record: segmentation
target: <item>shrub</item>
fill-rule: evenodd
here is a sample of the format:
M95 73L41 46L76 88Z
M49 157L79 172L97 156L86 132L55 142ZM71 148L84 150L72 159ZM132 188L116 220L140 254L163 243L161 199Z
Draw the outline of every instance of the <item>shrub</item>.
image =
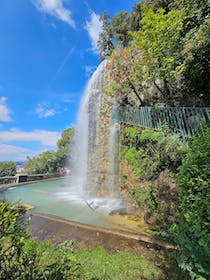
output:
M79 266L73 253L72 248L72 242L70 241L61 244L55 247L49 242L38 242L32 239L24 228L20 218L24 212L24 210L5 201L1 201L0 204L0 273L0 279L5 280L11 279L20 280L42 280L79 279Z
M167 169L170 171L175 172L180 164L182 159L186 153L187 148L186 144L182 142L178 134L169 134L167 128L163 127L155 131L148 128L142 131L134 128L129 127L125 129L122 141L123 148L121 154L121 158L127 160L131 165L135 173L139 176L141 180L147 180L156 179L161 172Z
M199 135L192 137L187 155L179 169L177 177L177 184L179 200L179 204L177 210L177 223L171 227L171 232L175 240L179 245L181 251L177 258L181 267L189 271L192 277L192 278L199 277L204 277L209 280L210 274L210 236L209 232L210 224L210 188L209 190L210 182L210 128L206 127L204 132L205 136Z
M7 176L14 176L16 173L16 166L15 162L11 161L6 161L4 162L0 162L0 177Z

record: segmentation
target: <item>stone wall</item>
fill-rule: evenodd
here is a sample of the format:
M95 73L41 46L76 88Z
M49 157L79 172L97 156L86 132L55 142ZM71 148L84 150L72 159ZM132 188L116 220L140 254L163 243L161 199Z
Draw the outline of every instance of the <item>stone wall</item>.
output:
M89 121L89 138L88 169L88 188L90 192L96 194L97 196L104 197L111 195L115 192L116 187L115 185L116 181L115 177L117 176L115 167L116 163L116 158L115 153L117 152L113 150L111 137L115 137L115 135L112 135L112 111L113 103L112 99L101 93L97 97L93 97L89 105L91 109L96 111L91 114L91 118ZM95 101L100 98L100 103ZM94 107L93 102L98 105Z

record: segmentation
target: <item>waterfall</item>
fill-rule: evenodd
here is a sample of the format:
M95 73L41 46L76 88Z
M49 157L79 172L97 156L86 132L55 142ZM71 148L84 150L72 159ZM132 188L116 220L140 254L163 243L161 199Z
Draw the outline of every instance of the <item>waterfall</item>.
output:
M71 168L72 172L71 189L81 197L87 201L91 201L92 205L109 210L112 210L121 207L121 199L119 198L117 182L117 156L115 143L117 131L117 125L112 122L112 107L114 106L114 102L112 98L103 94L102 91L107 82L106 71L108 61L104 60L98 67L90 79L87 85L82 98L78 115L77 124L75 131L75 137L73 146L71 150L73 153L71 156Z

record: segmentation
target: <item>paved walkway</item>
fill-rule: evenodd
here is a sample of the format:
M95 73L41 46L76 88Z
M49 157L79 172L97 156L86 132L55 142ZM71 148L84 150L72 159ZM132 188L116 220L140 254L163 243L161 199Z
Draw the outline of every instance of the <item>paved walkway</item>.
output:
M115 251L129 248L135 251L142 251L144 248L148 250L148 248L158 250L162 249L167 250L171 250L175 249L173 244L163 239L161 239L144 234L137 234L125 231L109 229L93 225L85 224L61 218L51 215L38 213L33 211L31 221L29 225L29 229L34 237L41 241L44 240L49 240L55 243L62 242L66 240L74 240L82 243L87 247L91 249L97 246L103 246L109 251Z

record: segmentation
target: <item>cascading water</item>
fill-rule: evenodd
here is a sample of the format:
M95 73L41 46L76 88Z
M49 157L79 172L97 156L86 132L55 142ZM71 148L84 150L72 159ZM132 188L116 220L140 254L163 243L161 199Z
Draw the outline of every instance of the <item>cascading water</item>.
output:
M146 227L141 221L141 229L139 226L139 221L134 222L127 218L126 215L117 215L130 212L128 208L130 203L125 195L120 196L118 189L118 164L117 160L118 156L118 136L119 125L113 122L112 113L113 106L115 106L113 99L103 94L102 90L109 80L106 77L107 61L103 61L99 66L88 83L81 102L73 146L71 148L71 157L70 161L71 176L62 179L54 182L47 182L31 185L27 188L22 190L22 196L19 186L14 194L15 202L19 196L27 204L35 205L37 211L42 213L52 214L79 222L103 226L108 228L125 229L138 232ZM7 191L12 194L13 191Z
M111 211L118 208L122 207L122 202L117 191L117 176L116 159L117 161L115 142L117 130L117 125L112 123L112 108L114 104L113 100L101 92L107 82L106 73L107 61L103 61L99 66L90 79L88 83L81 102L78 118L77 126L75 132L75 137L74 144L72 148L71 168L72 172L71 189L78 198L88 203L89 206L94 209Z

